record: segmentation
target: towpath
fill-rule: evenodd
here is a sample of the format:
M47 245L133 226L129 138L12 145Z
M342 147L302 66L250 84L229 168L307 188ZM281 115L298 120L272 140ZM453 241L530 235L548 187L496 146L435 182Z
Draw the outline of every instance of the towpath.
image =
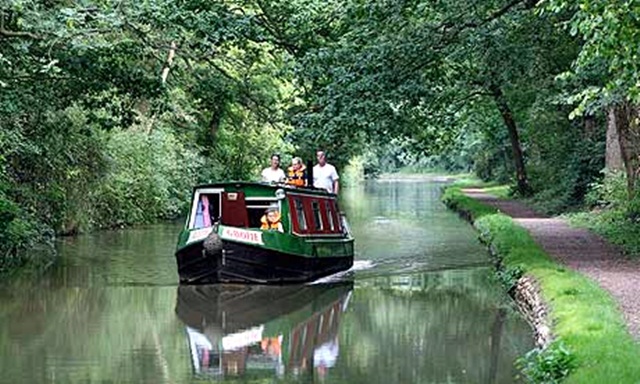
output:
M521 202L511 200L501 199L486 193L481 189L474 189L470 188L462 190L466 195L486 204L497 208L503 213L512 217L514 221L523 226L546 252L569 267L593 279L613 296L618 303L626 321L629 331L636 340L640 340L640 260L631 260L627 258L615 247L607 242L599 236L585 229L573 228L563 219L547 217L536 212Z

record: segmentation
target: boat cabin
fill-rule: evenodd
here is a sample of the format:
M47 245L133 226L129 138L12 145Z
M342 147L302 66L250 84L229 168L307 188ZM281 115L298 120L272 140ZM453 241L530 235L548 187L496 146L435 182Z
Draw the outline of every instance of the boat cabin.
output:
M284 232L300 236L319 235L323 236L342 235L346 232L338 208L335 195L319 190L308 188L300 188L254 183L228 183L230 184L211 185L196 187L193 198L192 208L187 224L187 229L191 230L210 227L217 223L227 226L250 229L261 229L261 220L267 209L276 209L280 213L281 221Z

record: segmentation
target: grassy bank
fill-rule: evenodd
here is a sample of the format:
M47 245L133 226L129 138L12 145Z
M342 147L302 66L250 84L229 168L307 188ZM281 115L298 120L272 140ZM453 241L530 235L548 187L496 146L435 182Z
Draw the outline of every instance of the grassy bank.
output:
M565 383L637 383L640 377L640 367L636 363L640 357L640 348L627 332L622 316L611 296L592 281L552 260L534 241L525 229L515 224L511 218L497 213L496 209L480 203L462 194L460 186L451 186L444 192L443 201L451 208L466 216L480 232L481 239L495 250L504 269L532 276L539 282L543 297L548 306L553 326L552 330L558 341L555 345L563 344L569 352L569 358L557 354L557 348L550 348L548 352L542 351L540 357L529 361L528 374L537 382L556 382L547 377L568 368L573 368Z

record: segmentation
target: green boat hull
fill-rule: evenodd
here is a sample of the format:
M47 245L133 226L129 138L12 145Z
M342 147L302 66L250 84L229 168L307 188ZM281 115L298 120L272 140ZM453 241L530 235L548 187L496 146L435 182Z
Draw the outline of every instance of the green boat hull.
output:
M354 238L350 235L345 221L331 233L297 233L291 217L292 213L285 197L279 199L285 231L263 230L246 225L242 226L224 225L217 222L210 226L201 226L193 225L193 220L188 219L187 224L179 236L176 258L181 283L194 284L210 284L222 282L276 284L308 282L352 267L354 254ZM265 185L239 184L231 186L222 185L199 187L225 191L221 195L224 200L227 189L237 193L246 192L246 199L255 198L264 199L269 195L274 196L276 191L282 192L284 190ZM325 202L335 201L335 195L314 191L302 193L297 189L286 192L303 199ZM234 206L225 210L223 204L222 223L228 215L238 216L238 207ZM327 213L323 212L325 223ZM248 207L256 203L246 203ZM335 224L331 224L332 231Z
M181 249L176 255L179 268L179 273L182 283L210 284L223 282L276 284L307 282L351 268L353 261L353 240L346 240L341 243L329 242L308 244L310 249L309 254L295 254L250 244L222 240L222 251L218 253L207 252L202 242Z

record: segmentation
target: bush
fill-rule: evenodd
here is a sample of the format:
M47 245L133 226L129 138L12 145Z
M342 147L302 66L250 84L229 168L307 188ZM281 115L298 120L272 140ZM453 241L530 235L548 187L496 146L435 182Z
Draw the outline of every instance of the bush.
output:
M501 269L496 272L496 275L498 280L502 286L507 292L511 293L516 286L518 280L522 277L524 272L522 268L518 266L509 266Z
M620 246L629 255L637 257L640 255L640 195L629 201L627 187L626 176L623 172L605 173L602 180L591 184L591 188L587 195L587 202L593 210L589 212L576 213L568 215L572 224L588 228L599 234L612 243Z
M24 165L30 166L30 161L21 162L20 160L29 158L25 154L32 153L38 150L37 146L29 141L9 122L0 119L0 124L4 125L0 132L0 274L8 273L23 265L30 259L35 267L47 264L54 253L52 241L53 237L53 230L44 221L48 216L48 212L41 213L34 205L25 204L25 202L34 201L34 194L32 188L34 184L31 176L20 167ZM38 251L30 253L25 252L37 245L42 245ZM41 191L45 188L40 185Z
M525 380L531 383L546 383L550 384L559 383L566 377L576 368L575 357L566 347L562 341L558 339L545 348L535 348L522 357L517 360L516 364L524 376Z
M45 255L49 256L53 256L52 231L33 217L25 213L16 203L11 200L0 190L0 274L6 273L26 263L29 257L25 251L32 248L37 244L42 244L39 256ZM48 262L48 257L41 257L34 265L41 264Z
M360 184L364 181L365 175L364 161L362 156L357 156L352 159L347 166L343 168L342 173L340 176L340 185L348 187L349 186L356 186Z
M92 198L92 227L120 227L135 224L151 222L160 218L173 218L185 211L191 189L196 184L203 161L195 151L186 147L167 129L159 126L150 134L141 129L115 130L109 133L105 139L106 145L105 151L110 163L108 173L94 192Z
M601 179L591 183L585 197L585 203L592 207L607 209L621 209L626 205L628 198L626 175L623 171L612 172L605 170L602 172L603 176Z

